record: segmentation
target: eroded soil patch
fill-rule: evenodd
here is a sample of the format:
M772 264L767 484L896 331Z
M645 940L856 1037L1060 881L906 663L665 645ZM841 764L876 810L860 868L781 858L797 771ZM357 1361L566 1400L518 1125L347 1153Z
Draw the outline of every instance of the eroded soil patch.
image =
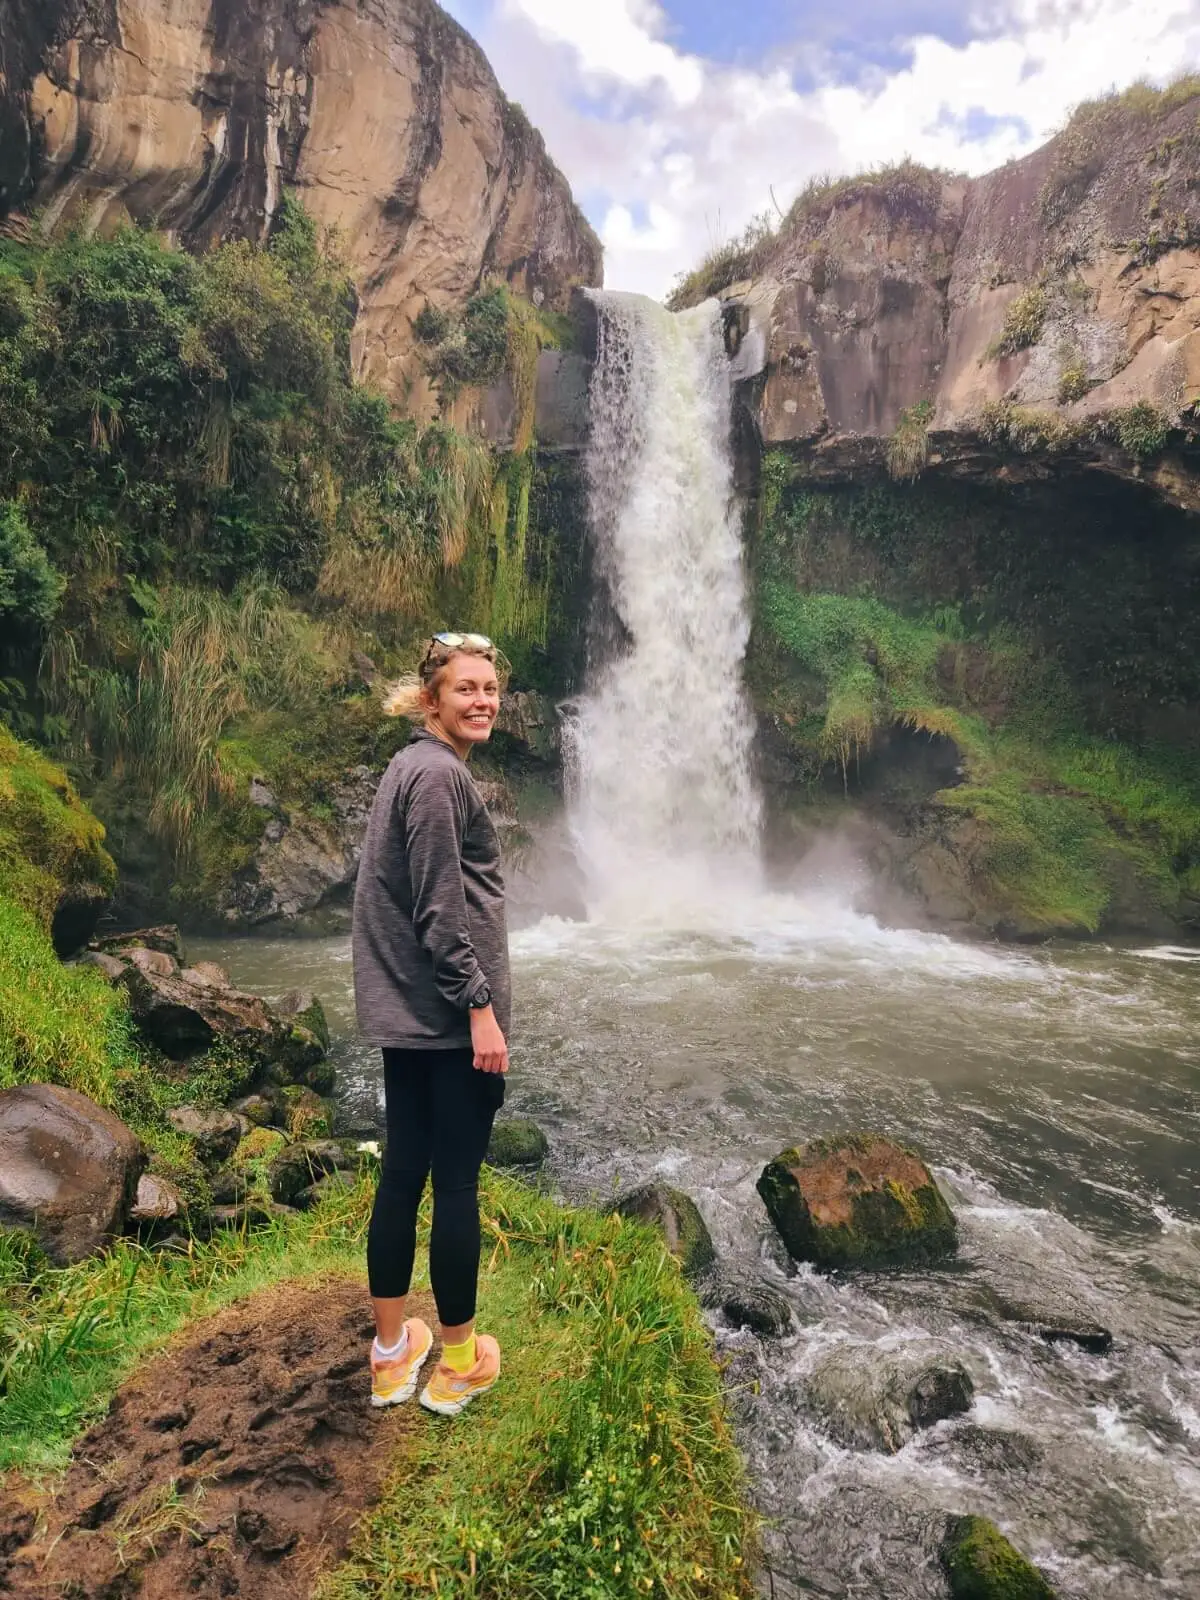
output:
M356 1518L377 1499L381 1482L407 1430L419 1422L415 1403L376 1413L369 1408L368 1341L372 1330L365 1288L360 1284L337 1279L313 1285L283 1285L208 1320L148 1364L119 1391L106 1418L79 1443L73 1464L51 1499L0 1512L0 1592L24 1600L177 1600L181 1596L303 1600L318 1573L344 1556ZM433 1307L417 1296L413 1312L432 1321Z

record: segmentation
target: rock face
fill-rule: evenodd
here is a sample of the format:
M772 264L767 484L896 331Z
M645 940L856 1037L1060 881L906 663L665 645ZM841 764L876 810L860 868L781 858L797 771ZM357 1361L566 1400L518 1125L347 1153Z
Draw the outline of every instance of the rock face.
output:
M799 1149L787 1149L766 1166L756 1186L792 1258L827 1268L933 1261L954 1251L957 1237L956 1221L924 1162L913 1152L874 1135L849 1135L817 1140Z
M35 1233L43 1250L59 1266L79 1261L103 1248L119 1232L135 1200L146 1157L138 1139L120 1119L73 1090L46 1084L32 1084L0 1091L0 1224L25 1228Z
M1028 1562L989 1520L975 1516L951 1518L940 1549L940 1559L949 1584L952 1600L1056 1600L1056 1593L1032 1564Z
M663 1234L669 1250L678 1260L685 1276L692 1278L706 1270L715 1261L715 1251L709 1231L695 1204L689 1196L666 1184L655 1181L631 1191L615 1201L611 1209L620 1215L635 1219L656 1228Z
M875 1346L855 1343L837 1346L819 1362L807 1381L808 1398L837 1440L852 1447L897 1452L921 1429L969 1410L975 1393L972 1378L959 1361L937 1350L908 1346L886 1353Z
M362 298L355 350L357 367L419 413L427 388L412 336L412 320L428 299L436 305L461 304L486 276L502 277L532 299L565 311L571 287L601 281L601 246L521 109L506 99L479 47L433 0L272 0L251 9L220 0L13 0L0 42L0 207L41 208L49 226L65 218L94 229L130 219L154 223L197 251L227 237L265 238L285 188L295 189L320 223L338 228Z
M937 465L961 477L1037 480L1051 463L1148 482L1170 503L1200 508L1200 482L1187 415L1200 393L1200 201L1192 182L1200 141L1196 131L1198 102L1166 94L1085 107L1063 134L1028 157L973 181L904 165L894 172L836 184L803 198L753 279L728 290L727 327L744 404L763 442L803 450L815 477L842 481L892 462L900 477ZM1155 415L1175 430L1155 446ZM1152 411L1129 417L1135 404Z

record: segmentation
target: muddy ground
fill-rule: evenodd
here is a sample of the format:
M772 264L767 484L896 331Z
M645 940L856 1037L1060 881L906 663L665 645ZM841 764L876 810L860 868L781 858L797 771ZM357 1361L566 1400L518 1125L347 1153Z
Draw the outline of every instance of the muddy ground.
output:
M51 1494L0 1510L0 1593L28 1600L179 1600L179 1596L304 1600L318 1574L344 1557L357 1517L378 1498L382 1480L407 1431L424 1417L414 1402L377 1413L369 1407L368 1342L373 1328L362 1284L335 1280L302 1286L282 1285L198 1325L145 1365L117 1394L106 1418L78 1444L70 1470ZM415 1295L411 1310L433 1323L433 1304Z

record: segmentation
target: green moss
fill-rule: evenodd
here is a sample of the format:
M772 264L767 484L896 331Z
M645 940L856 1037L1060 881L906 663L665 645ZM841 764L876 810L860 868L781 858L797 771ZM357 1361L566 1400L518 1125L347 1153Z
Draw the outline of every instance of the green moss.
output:
M486 1161L494 1167L541 1166L549 1152L548 1140L537 1124L527 1119L513 1118L501 1118L494 1126L487 1150Z
M34 913L47 929L65 889L88 888L107 895L115 887L116 867L104 847L105 828L83 804L63 770L0 724L0 876L5 894Z
M940 1549L940 1559L950 1586L952 1600L1056 1600L1055 1592L1039 1572L1004 1536L991 1521L977 1516L952 1517Z

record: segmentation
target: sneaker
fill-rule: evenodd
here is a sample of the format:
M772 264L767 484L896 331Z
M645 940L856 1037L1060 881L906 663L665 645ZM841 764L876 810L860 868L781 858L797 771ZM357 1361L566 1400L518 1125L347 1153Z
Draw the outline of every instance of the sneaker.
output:
M494 1387L500 1373L500 1351L497 1341L489 1335L477 1335L477 1361L467 1373L457 1373L443 1362L439 1362L432 1377L419 1397L421 1405L434 1412L445 1415L457 1415L475 1398Z
M432 1350L433 1336L431 1329L420 1318L406 1320L405 1326L408 1336L408 1344L403 1353L391 1359L382 1359L377 1355L374 1341L371 1348L372 1406L378 1408L399 1404L410 1399L416 1390L420 1369Z

